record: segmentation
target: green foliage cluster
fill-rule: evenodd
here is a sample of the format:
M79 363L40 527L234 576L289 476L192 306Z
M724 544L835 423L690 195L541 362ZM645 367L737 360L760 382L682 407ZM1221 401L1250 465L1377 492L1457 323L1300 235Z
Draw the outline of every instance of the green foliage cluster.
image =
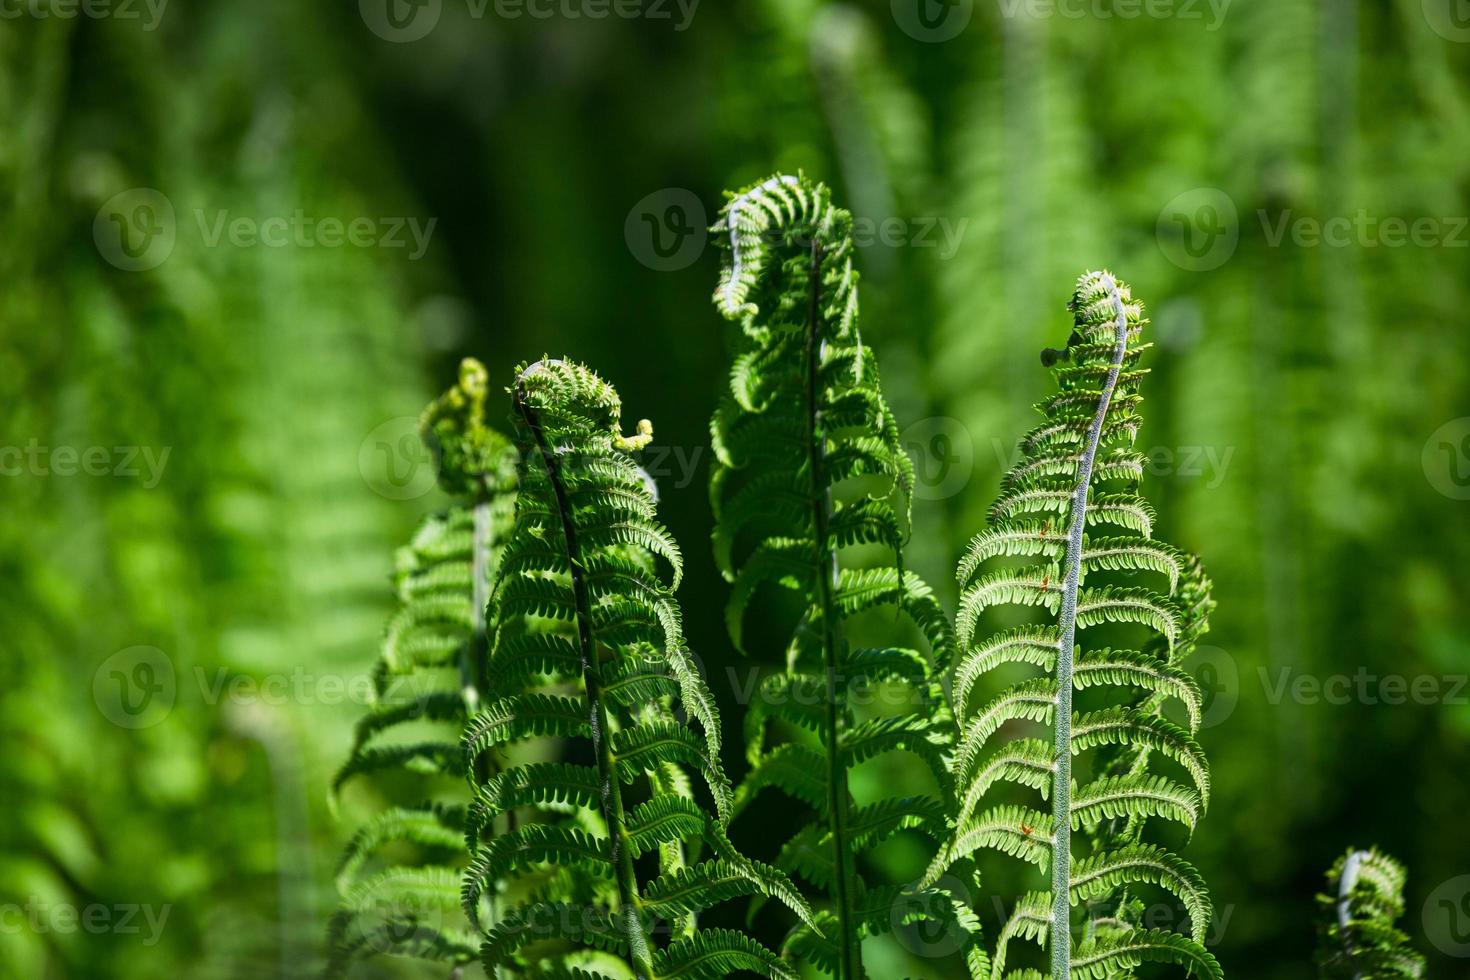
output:
M1425 976L1425 958L1412 948L1409 937L1394 924L1403 914L1406 871L1398 861L1374 848L1369 850L1349 849L1327 872L1325 892L1317 897L1319 945L1317 959L1321 980L1408 980Z
M738 648L753 604L789 609L786 646L746 712L747 776L734 788L722 768L720 715L687 643L676 597L685 559L657 512L654 486L632 456L653 440L647 420L625 437L617 391L584 366L550 357L519 367L510 390L514 452L485 426L486 372L467 359L458 383L423 414L449 487L478 493L472 507L432 518L400 563L404 607L389 624L378 684L421 670L459 668L450 683L367 716L337 786L353 775L399 769L466 776L474 796L468 807L432 802L379 814L350 843L338 878L345 904L330 928L334 973L361 954L384 951L463 964L476 950L488 976L718 976L743 970L784 979L813 966L842 980L865 976L863 941L915 923L952 931L971 977L1040 977L1036 969L1006 969L1014 939L1051 947L1052 977L1125 977L1150 960L1218 980L1224 975L1202 943L1212 908L1199 872L1167 849L1142 840L1150 817L1194 826L1209 801L1209 768L1195 739L1203 696L1179 663L1207 628L1211 589L1197 559L1153 538L1154 512L1138 492L1146 460L1135 451L1145 319L1129 288L1105 272L1083 275L1070 302L1075 322L1066 348L1042 353L1059 380L981 532L961 560L958 629L903 558L914 476L870 351L861 342L850 213L833 206L825 185L779 174L732 195L713 231L729 244L714 304L742 328L727 397L713 421L714 558L732 586L725 622ZM1021 895L989 955L982 936L977 852L988 848L1052 870L1053 891ZM727 831L770 788L807 811L768 866L743 855ZM701 926L699 913L737 898L779 900L794 919L778 954L742 931ZM921 777L927 791L857 801L849 774L870 762ZM871 855L901 836L925 840L923 880L874 881L891 867ZM1140 887L1156 885L1185 904L1189 935L1146 927ZM368 745L389 728L426 719L460 727L462 751L442 741ZM981 707L974 694L981 676L1011 664L1045 670ZM977 627L988 611L1006 604L1037 609L1051 618L983 635ZM372 852L406 842L421 856L353 881ZM1005 783L1052 799L1051 814L992 799ZM896 612L924 649L868 641ZM1054 743L1023 736L991 748L992 737L1018 723L1051 724ZM1128 634L1142 638L1137 649L1079 645L1079 631ZM463 923L443 918L461 863ZM1073 712L1073 690L1112 695L1097 709ZM469 861L438 861L463 833ZM1091 780L1073 779L1073 757L1094 758ZM1169 700L1186 707L1187 729L1163 717ZM887 702L853 696L872 687L900 696ZM1083 934L1071 937L1072 906L1086 912ZM1073 863L1073 831L1083 832L1088 853ZM790 874L820 897L815 914Z
M786 940L787 955L845 977L860 975L861 941L926 908L954 919L946 893L906 890L902 882L870 882L856 867L860 858L904 831L915 831L935 842L943 836L951 787L946 761L955 730L939 682L953 655L953 630L931 589L903 564L902 551L909 524L914 471L900 443L897 422L882 393L876 358L861 338L850 212L832 205L828 188L799 176L777 175L731 196L712 232L727 250L714 301L718 310L741 327L728 393L711 426L716 459L711 478L715 558L732 587L725 618L734 645L744 650L744 619L764 588L790 593L796 613L783 651L771 658L783 667L760 684L746 718L748 774L737 795L737 812L749 806L765 788L777 789L812 814L782 846L776 864L799 875L829 898L821 933L801 927ZM849 787L849 771L892 757L927 768L927 785L909 794L887 793L857 804ZM910 623L919 647L885 645L865 622L884 609ZM860 558L877 548L888 567L865 567Z
M998 16L983 4L955 39L927 44L898 30L890 4L800 0L700 6L693 30L670 34L665 23L470 19L452 2L426 39L390 44L365 29L356 5L171 3L156 31L124 18L15 17L0 30L0 183L7 214L0 226L0 445L171 447L162 481L3 476L6 522L0 530L0 731L9 763L0 769L0 907L168 909L159 935L30 927L0 941L0 975L286 977L316 970L341 839L395 809L468 807L464 773L411 766L348 781L334 822L323 789L353 750L354 705L201 699L282 675L371 680L365 655L393 609L392 554L425 511L467 506L474 488L403 503L366 493L354 450L373 427L423 402L464 351L478 353L500 379L526 351L573 349L617 380L673 447L696 447L727 364L695 316L714 273L714 248L681 274L643 269L618 231L630 205L657 187L686 186L705 202L778 169L826 175L856 215L865 341L883 355L883 386L923 499L946 474L965 489L915 507L902 560L954 608L954 551L986 518L993 487L1015 463L1007 442L1046 383L1028 353L1056 341L1058 286L1105 256L1154 297L1148 411L1139 435L1160 537L1206 554L1225 615L1182 667L1201 682L1199 733L1210 759L1211 817L1185 853L1209 875L1231 975L1294 980L1304 972L1312 886L1343 840L1395 835L1411 799L1417 818L1393 847L1415 873L1403 895L1411 923L1436 880L1466 869L1470 715L1459 703L1323 706L1270 698L1283 677L1462 675L1470 647L1470 613L1457 595L1470 548L1453 482L1466 454L1437 430L1465 415L1470 288L1457 245L1306 247L1268 237L1279 221L1371 214L1442 222L1460 214L1470 148L1469 49L1435 30L1433 4L1237 0L1219 21ZM265 217L299 208L314 216L438 215L434 245L421 263L378 249L204 247L198 214ZM159 268L122 272L97 253L93 222L110 195L155 187L174 202L178 243ZM110 655L143 643L171 659L178 697L158 725L124 730L101 713L92 686ZM466 848L421 849L406 839L385 845L353 872L441 864L449 908L395 921L371 898L365 923L393 924L368 949L427 927L467 928L457 894ZM690 640L718 679L729 666L718 609L729 593L710 563L693 561L681 592ZM1218 188L1234 208L1202 216L1233 248L1218 268L1185 268L1170 257L1193 231L1163 208L1181 191ZM901 925L862 943L869 975L936 978L959 970ZM879 888L919 880L936 852L931 834L907 830L855 860L857 874ZM849 771L855 801L942 793L895 751ZM780 650L791 588L754 596L743 628L756 663ZM999 859L969 888L994 940L992 899L1036 890L1035 865ZM911 626L885 610L849 626L861 643L931 652ZM709 530L706 502L665 486L659 515L687 544ZM950 223L951 245L873 241L871 221L899 217ZM403 720L361 746L454 741L457 721ZM744 852L777 863L782 840L760 849L771 792L730 824ZM745 927L774 950L798 918L773 901ZM355 973L442 977L455 967L373 959ZM1010 606L985 613L976 634L992 636L1046 610ZM1018 679L1020 664L981 676L970 698L983 706ZM845 570L897 569L886 545L844 554ZM1452 975L1457 961L1426 945L1429 975ZM1160 820L1148 839L1180 851L1184 835ZM772 719L766 731L811 742L817 733ZM794 870L820 917L832 899ZM1109 748L1078 759L1078 776L1094 777ZM1035 721L1009 725L1007 741L1048 733ZM1191 705L1175 701L1164 717L1188 731ZM705 919L738 929L741 916L716 906ZM1035 806L997 782L998 805ZM737 799L746 767L726 748ZM480 938L454 953L470 974ZM733 735L728 690L712 682Z

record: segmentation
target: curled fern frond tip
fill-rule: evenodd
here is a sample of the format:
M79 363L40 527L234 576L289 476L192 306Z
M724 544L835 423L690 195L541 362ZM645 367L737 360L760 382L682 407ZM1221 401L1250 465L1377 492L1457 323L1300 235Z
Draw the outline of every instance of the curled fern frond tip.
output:
M428 406L420 416L419 430L437 462L439 487L449 494L485 497L514 482L514 450L508 440L484 424L489 372L479 360L468 356L460 362L457 383Z

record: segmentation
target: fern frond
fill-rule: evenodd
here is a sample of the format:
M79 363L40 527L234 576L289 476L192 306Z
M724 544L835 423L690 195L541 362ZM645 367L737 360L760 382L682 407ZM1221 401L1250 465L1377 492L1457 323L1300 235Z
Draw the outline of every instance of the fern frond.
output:
M454 740L492 685L485 671L487 634L484 612L490 584L510 527L515 485L515 452L509 441L484 424L487 375L478 361L467 359L460 366L458 383L424 410L419 430L436 457L440 489L459 499L445 512L429 516L397 557L395 578L401 606L390 621L374 676L377 701L357 725L352 753L332 782L333 803L343 786L357 777L404 773L416 778L423 793L442 792L442 786L424 782L425 777L462 775L462 755ZM462 964L472 958L476 949L465 922L436 906L434 921L426 921L419 906L430 897L457 896L458 869L464 862L465 805L456 798L387 808L368 820L348 843L335 877L342 904L329 929L329 974L345 973L354 960L383 952ZM423 740L424 725L442 732L442 740ZM381 864L378 874L362 880L364 867ZM398 692L405 687L418 692L404 698Z
M812 914L785 874L742 857L722 829L736 802L720 761L720 723L715 703L686 645L675 590L684 567L677 545L656 518L656 502L629 454L651 439L651 425L641 421L634 436L621 435L621 403L615 391L588 369L566 361L544 359L520 370L511 389L515 437L521 460L515 521L490 603L494 636L486 672L500 683L493 698L467 722L462 739L464 766L476 794L464 827L472 856L459 890L464 912L482 933L480 956L488 975L503 967L537 976L549 960L596 952L599 972L622 976L708 976L733 967L782 976L774 953L723 932L698 930L695 915L709 906L744 896L774 897L809 922ZM576 764L544 761L548 741L580 761ZM490 835L484 830L503 817L512 829ZM657 875L637 859L657 854Z
M937 797L900 793L859 812L848 789L850 769L900 752L917 755L927 764L941 795L948 795L947 758L954 730L937 680L952 658L953 632L930 588L903 566L902 548L908 533L915 471L900 442L897 422L882 393L875 357L860 337L851 213L833 206L829 189L802 176L777 175L732 195L712 233L725 247L725 262L713 298L718 311L741 328L727 396L711 421L716 460L711 479L715 560L732 586L725 617L735 647L745 650L745 620L761 605L765 590L786 590L806 607L792 629L783 672L765 682L746 725L751 771L736 797L736 813L764 788L776 787L812 809L782 850L782 865L806 877L830 898L826 937L808 929L782 949L789 962L807 959L845 979L861 975L859 940L890 924L866 921L857 903L869 890L858 867L862 854L901 828L938 839L944 827L933 819ZM877 609L895 610L928 649L924 653L905 644L862 648L853 643L853 620ZM874 681L902 686L910 693L898 714L864 717L850 692ZM864 567L869 556L884 556L885 567Z
M1002 931L991 970L1002 976L1011 940L1022 939L1049 946L1053 980L1125 976L1144 961L1170 962L1202 975L1219 975L1213 958L1198 945L1211 908L1199 875L1171 853L1140 841L1150 818L1173 820L1192 830L1209 800L1209 765L1193 735L1202 713L1199 687L1179 665L1207 628L1211 588L1196 558L1152 537L1157 515L1138 492L1147 460L1132 447L1139 424L1143 314L1128 287L1104 271L1082 276L1072 297L1073 328L1066 349L1043 352L1059 390L1036 407L1045 418L1021 441L1022 456L1005 476L987 528L974 537L956 572L962 591L955 629L964 652L956 668L953 696L962 734L951 763L958 797L952 837L925 877L932 882L952 864L982 849L996 849L1051 869L1052 889L1027 895ZM1192 938L1137 929L1129 896L1137 885L1165 888L1190 910ZM1040 815L983 808L988 795L1001 782L1036 793L1053 805L1040 842L1033 842ZM1011 664L1040 672L980 705L976 692L986 674ZM1082 941L1073 942L1070 906L1082 903L1119 910L1109 924L1093 918ZM991 747L1009 721L1051 726L1051 745L1024 733ZM1080 635L1137 636L1139 649L1081 648ZM986 634L995 609L1020 610L1028 623ZM1167 700L1182 702L1189 717L1188 731L1162 717ZM1073 698L1098 689L1109 696L1095 710L1075 710ZM1084 752L1092 756L1089 781L1074 782L1073 759ZM1073 864L1073 834L1088 838L1087 858ZM1155 765L1182 769L1183 783Z
M1090 948L1076 951L1071 960L1071 976L1077 980L1103 980L1127 974L1147 961L1181 966L1187 975L1199 977L1203 980L1223 980L1224 974L1215 958L1201 944L1190 938L1165 930L1134 930L1120 937L1099 938Z
M348 888L328 927L329 958L324 974L329 977L344 976L354 961L378 955L397 955L458 964L473 959L475 942L457 913L457 874L451 869L435 867L417 868L391 867Z
M1401 980L1425 976L1425 958L1412 948L1408 936L1394 925L1404 912L1405 869L1395 859L1375 849L1349 851L1336 861L1326 876L1326 892L1317 897L1319 945L1316 958L1320 976L1326 980Z

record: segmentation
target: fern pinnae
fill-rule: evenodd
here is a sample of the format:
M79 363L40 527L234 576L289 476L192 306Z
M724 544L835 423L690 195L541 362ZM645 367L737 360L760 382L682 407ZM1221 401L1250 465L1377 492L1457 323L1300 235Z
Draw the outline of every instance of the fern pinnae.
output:
M1037 405L1044 420L1021 441L1022 457L1005 477L987 528L975 537L957 569L962 591L956 629L964 654L956 668L953 696L962 732L952 760L958 802L952 836L925 874L929 882L984 848L1023 858L1050 874L1051 890L1028 895L1002 931L991 968L998 978L1017 938L1047 947L1053 980L1127 975L1142 962L1166 962L1218 978L1218 965L1201 944L1212 909L1198 873L1180 858L1140 839L1150 818L1177 822L1192 832L1210 799L1209 767L1193 733L1200 723L1201 697L1196 682L1178 665L1207 627L1211 591L1196 559L1152 537L1155 512L1136 491L1145 466L1132 444L1138 428L1142 311L1126 286L1102 271L1082 276L1072 297L1073 330L1065 350L1042 353L1057 378L1060 392ZM1135 921L1134 889L1142 885L1172 893L1189 912L1188 935L1141 929ZM1139 650L1081 649L1079 633L1116 624L1145 631L1150 637ZM1020 681L981 706L975 693L984 674L1010 664L1044 672ZM1024 789L1050 801L1049 814L1024 807L985 807L985 801L1000 783ZM1000 606L1037 609L1047 620L981 635L987 613ZM1123 691L1122 702L1088 712L1075 710L1074 694L1094 688ZM1000 739L1004 723L1017 721L1052 726L1050 745L1034 737ZM1070 909L1083 904L1107 908L1074 937ZM1073 779L1073 760L1084 753L1094 758L1090 780ZM1168 700L1185 706L1187 728L1162 716ZM1153 759L1183 771L1185 779L1152 771Z
M621 402L613 388L581 365L547 358L519 370L511 388L513 428L522 459L515 524L489 600L494 637L487 672L498 686L464 730L463 753L475 794L465 826L472 855L459 896L465 913L481 934L480 957L488 974L501 969L530 976L554 975L560 964L606 964L587 973L638 977L707 976L714 963L785 977L774 953L730 932L698 929L697 914L711 905L749 895L772 896L812 922L807 905L781 872L742 857L724 835L733 795L720 764L719 716L684 641L681 613L672 593L684 568L677 544L657 520L653 491L630 455L652 439L646 420L631 437L621 434ZM549 739L577 754L565 761L543 761L544 751L521 745ZM513 815L517 823L510 831L486 836L484 829L500 815ZM714 807L700 802L689 772L697 773ZM500 760L489 777L477 760L492 756ZM491 893L500 896L492 909L483 900Z
M514 452L509 442L484 424L487 375L481 363L469 358L460 365L458 383L426 408L419 428L436 457L439 487L458 501L445 512L429 516L398 556L398 592L403 605L390 621L373 678L378 702L357 724L352 754L332 782L332 800L352 778L384 773L460 775L461 756L452 741L391 742L398 729L429 722L456 731L476 709L487 682L484 673L486 630L483 608L491 574L509 529L515 482ZM343 852L335 880L343 902L329 927L329 976L345 972L353 960L381 952L461 963L473 958L474 946L467 928L452 925L458 872L467 808L457 800L431 800L382 810L360 827ZM422 865L390 864L365 878L363 872L377 856L406 844L418 851ZM382 909L383 922L373 924L365 909ZM414 690L406 700L397 695L404 683Z
M1413 949L1406 934L1395 923L1403 914L1406 871L1398 861L1375 848L1364 850L1351 849L1336 861L1326 876L1326 892L1317 896L1319 944L1316 959L1321 980L1416 980L1425 976L1426 964L1423 956Z
M815 818L782 848L777 860L827 894L830 941L797 930L782 952L845 979L862 976L860 940L890 928L862 911L893 886L869 886L858 872L857 855L906 830L938 840L944 831L929 797L911 794L857 808L848 785L850 769L893 752L911 753L924 760L942 798L950 792L946 758L954 733L938 681L952 654L953 632L928 586L903 565L914 479L913 466L900 445L897 422L883 397L874 358L861 340L850 213L832 205L829 189L802 176L776 175L731 196L713 233L727 251L713 303L725 318L739 322L741 339L726 396L711 425L717 463L711 476L716 561L733 586L727 608L727 628L737 647L745 648L744 620L766 586L795 592L805 609L791 634L783 673L765 680L747 720L751 772L736 794L737 814L765 788L775 788L811 806ZM893 607L923 637L926 653L904 647L858 647L853 618L880 607ZM849 697L853 685L877 679L913 694L908 709L891 717L864 717ZM883 568L847 568L853 548L882 549L892 561ZM923 894L924 902L945 897L932 889ZM812 703L792 706L793 693Z

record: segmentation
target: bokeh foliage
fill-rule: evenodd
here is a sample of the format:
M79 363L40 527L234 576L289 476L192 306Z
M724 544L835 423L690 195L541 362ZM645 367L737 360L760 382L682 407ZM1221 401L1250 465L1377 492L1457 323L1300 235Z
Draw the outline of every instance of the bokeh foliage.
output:
M140 934L4 927L0 974L22 976L298 976L320 960L332 865L345 834L377 801L349 796L334 821L324 791L361 708L320 683L366 677L390 603L391 556L437 493L396 500L363 475L358 453L383 423L412 416L466 353L488 364L494 395L517 361L565 350L619 386L632 416L654 419L662 513L690 559L681 595L689 636L732 727L745 668L722 632L724 586L707 554L707 424L732 340L707 303L719 262L712 246L674 272L645 265L635 204L670 187L692 191L712 221L723 189L796 168L827 181L858 218L946 221L958 245L859 247L865 331L922 477L910 561L954 605L950 568L991 498L1048 380L1035 355L1058 340L1069 284L1080 269L1108 265L1151 299L1156 341L1141 447L1159 450L1145 489L1161 513L1160 535L1207 559L1220 603L1199 670L1219 696L1201 737L1215 777L1211 817L1190 847L1223 916L1216 952L1229 975L1275 979L1306 975L1318 874L1349 844L1377 842L1409 867L1406 926L1440 977L1464 967L1423 937L1426 898L1470 866L1470 706L1458 703L1304 703L1274 694L1282 677L1439 677L1442 696L1470 669L1467 508L1453 493L1470 460L1434 445L1441 427L1470 415L1470 235L1434 246L1272 244L1281 216L1433 218L1446 235L1470 209L1470 45L1445 37L1422 0L1235 0L1218 20L1136 16L1011 15L1029 4L976 1L968 28L941 44L912 38L886 1L753 0L697 6L691 21L471 16L474 6L443 0L440 26L420 41L392 44L368 31L355 3L170 4L153 32L136 20L21 17L0 22L0 446L169 448L161 478L3 475L1 618L0 904L171 906L155 944ZM415 263L400 249L206 246L196 215L272 216L301 209L314 216L437 217L429 251ZM99 206L129 187L155 187L173 203L178 243L158 267L130 273L106 262L92 235ZM168 717L146 729L121 728L100 711L93 680L119 650L154 646L171 662L178 690ZM1236 250L1216 268L1183 268L1170 203L1196 188L1218 188L1236 209ZM876 973L941 976L920 939L902 934L873 952ZM307 696L248 697L263 679L303 673ZM998 895L1026 890L994 872Z

